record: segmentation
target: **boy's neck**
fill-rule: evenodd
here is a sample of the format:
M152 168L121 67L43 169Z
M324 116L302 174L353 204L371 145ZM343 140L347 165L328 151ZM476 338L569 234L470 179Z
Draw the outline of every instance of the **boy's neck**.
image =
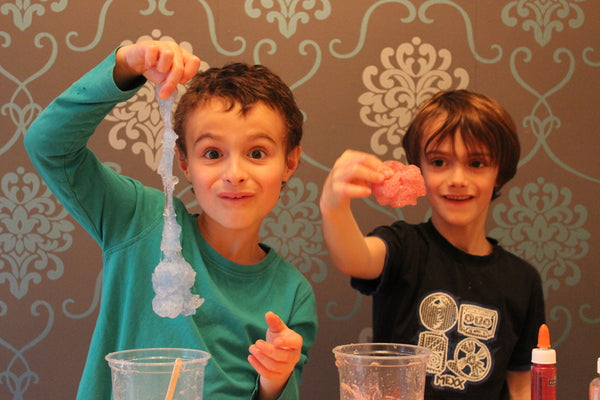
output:
M217 253L231 261L239 264L248 265L256 264L263 260L266 255L265 251L261 248L258 242L258 232L233 232L229 230L222 229L208 228L209 223L199 216L198 219L198 226L201 233L206 241Z
M465 253L477 256L483 256L488 255L493 251L493 246L486 237L484 226L475 226L471 225L467 226L458 226L444 223L432 217L432 222L437 231L451 244Z

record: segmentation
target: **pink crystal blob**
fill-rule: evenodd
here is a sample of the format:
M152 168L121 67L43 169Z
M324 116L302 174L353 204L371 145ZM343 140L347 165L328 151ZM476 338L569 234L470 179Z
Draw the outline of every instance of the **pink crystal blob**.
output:
M394 171L394 175L388 178L381 183L372 185L372 192L379 204L383 206L388 205L398 208L408 205L417 205L417 198L426 194L426 190L423 177L419 168L414 165L407 165L395 160L388 160L383 163Z

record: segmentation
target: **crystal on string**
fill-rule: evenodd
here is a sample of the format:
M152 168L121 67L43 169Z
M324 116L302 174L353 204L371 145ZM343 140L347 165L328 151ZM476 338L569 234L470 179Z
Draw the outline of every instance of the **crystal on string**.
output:
M173 204L173 192L177 179L172 173L176 135L172 127L171 112L177 94L177 90L167 99L161 99L158 93L161 86L156 87L156 94L164 126L162 142L163 154L157 171L161 175L165 194L164 224L161 245L162 259L155 269L152 275L152 281L155 294L152 304L154 312L161 317L175 318L180 314L186 316L195 314L197 308L202 305L204 299L191 293L190 288L194 285L196 273L190 264L182 257L180 240L181 228L177 222Z

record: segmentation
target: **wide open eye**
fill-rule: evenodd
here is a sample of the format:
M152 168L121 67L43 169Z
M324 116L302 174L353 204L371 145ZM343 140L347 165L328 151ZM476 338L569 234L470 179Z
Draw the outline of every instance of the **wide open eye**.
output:
M203 156L208 159L215 160L213 159L218 159L222 155L218 150L214 149L208 149L204 152Z
M261 159L265 157L266 156L266 152L262 149L253 149L253 150L249 152L249 157L253 159Z

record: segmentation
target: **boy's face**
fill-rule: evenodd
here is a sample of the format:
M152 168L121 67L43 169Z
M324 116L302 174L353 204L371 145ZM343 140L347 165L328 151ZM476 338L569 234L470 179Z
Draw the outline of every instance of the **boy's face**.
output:
M283 182L288 180L297 167L301 152L300 146L286 154L286 131L283 119L280 114L262 103L257 103L244 115L240 114L239 104L227 112L221 99L212 99L191 112L184 127L187 153L179 162L181 169L193 187L196 198L202 210L200 225L205 229L246 230L257 234L263 219L271 211L278 201Z
M487 216L494 188L497 184L499 166L492 163L489 153L485 148L472 148L468 150L459 131L454 138L447 137L439 143L431 144L425 153L421 154L421 169L424 177L428 199L432 207L432 220L438 229L473 228L484 230ZM434 130L442 124L444 120L439 119L430 123L423 135L421 149Z

